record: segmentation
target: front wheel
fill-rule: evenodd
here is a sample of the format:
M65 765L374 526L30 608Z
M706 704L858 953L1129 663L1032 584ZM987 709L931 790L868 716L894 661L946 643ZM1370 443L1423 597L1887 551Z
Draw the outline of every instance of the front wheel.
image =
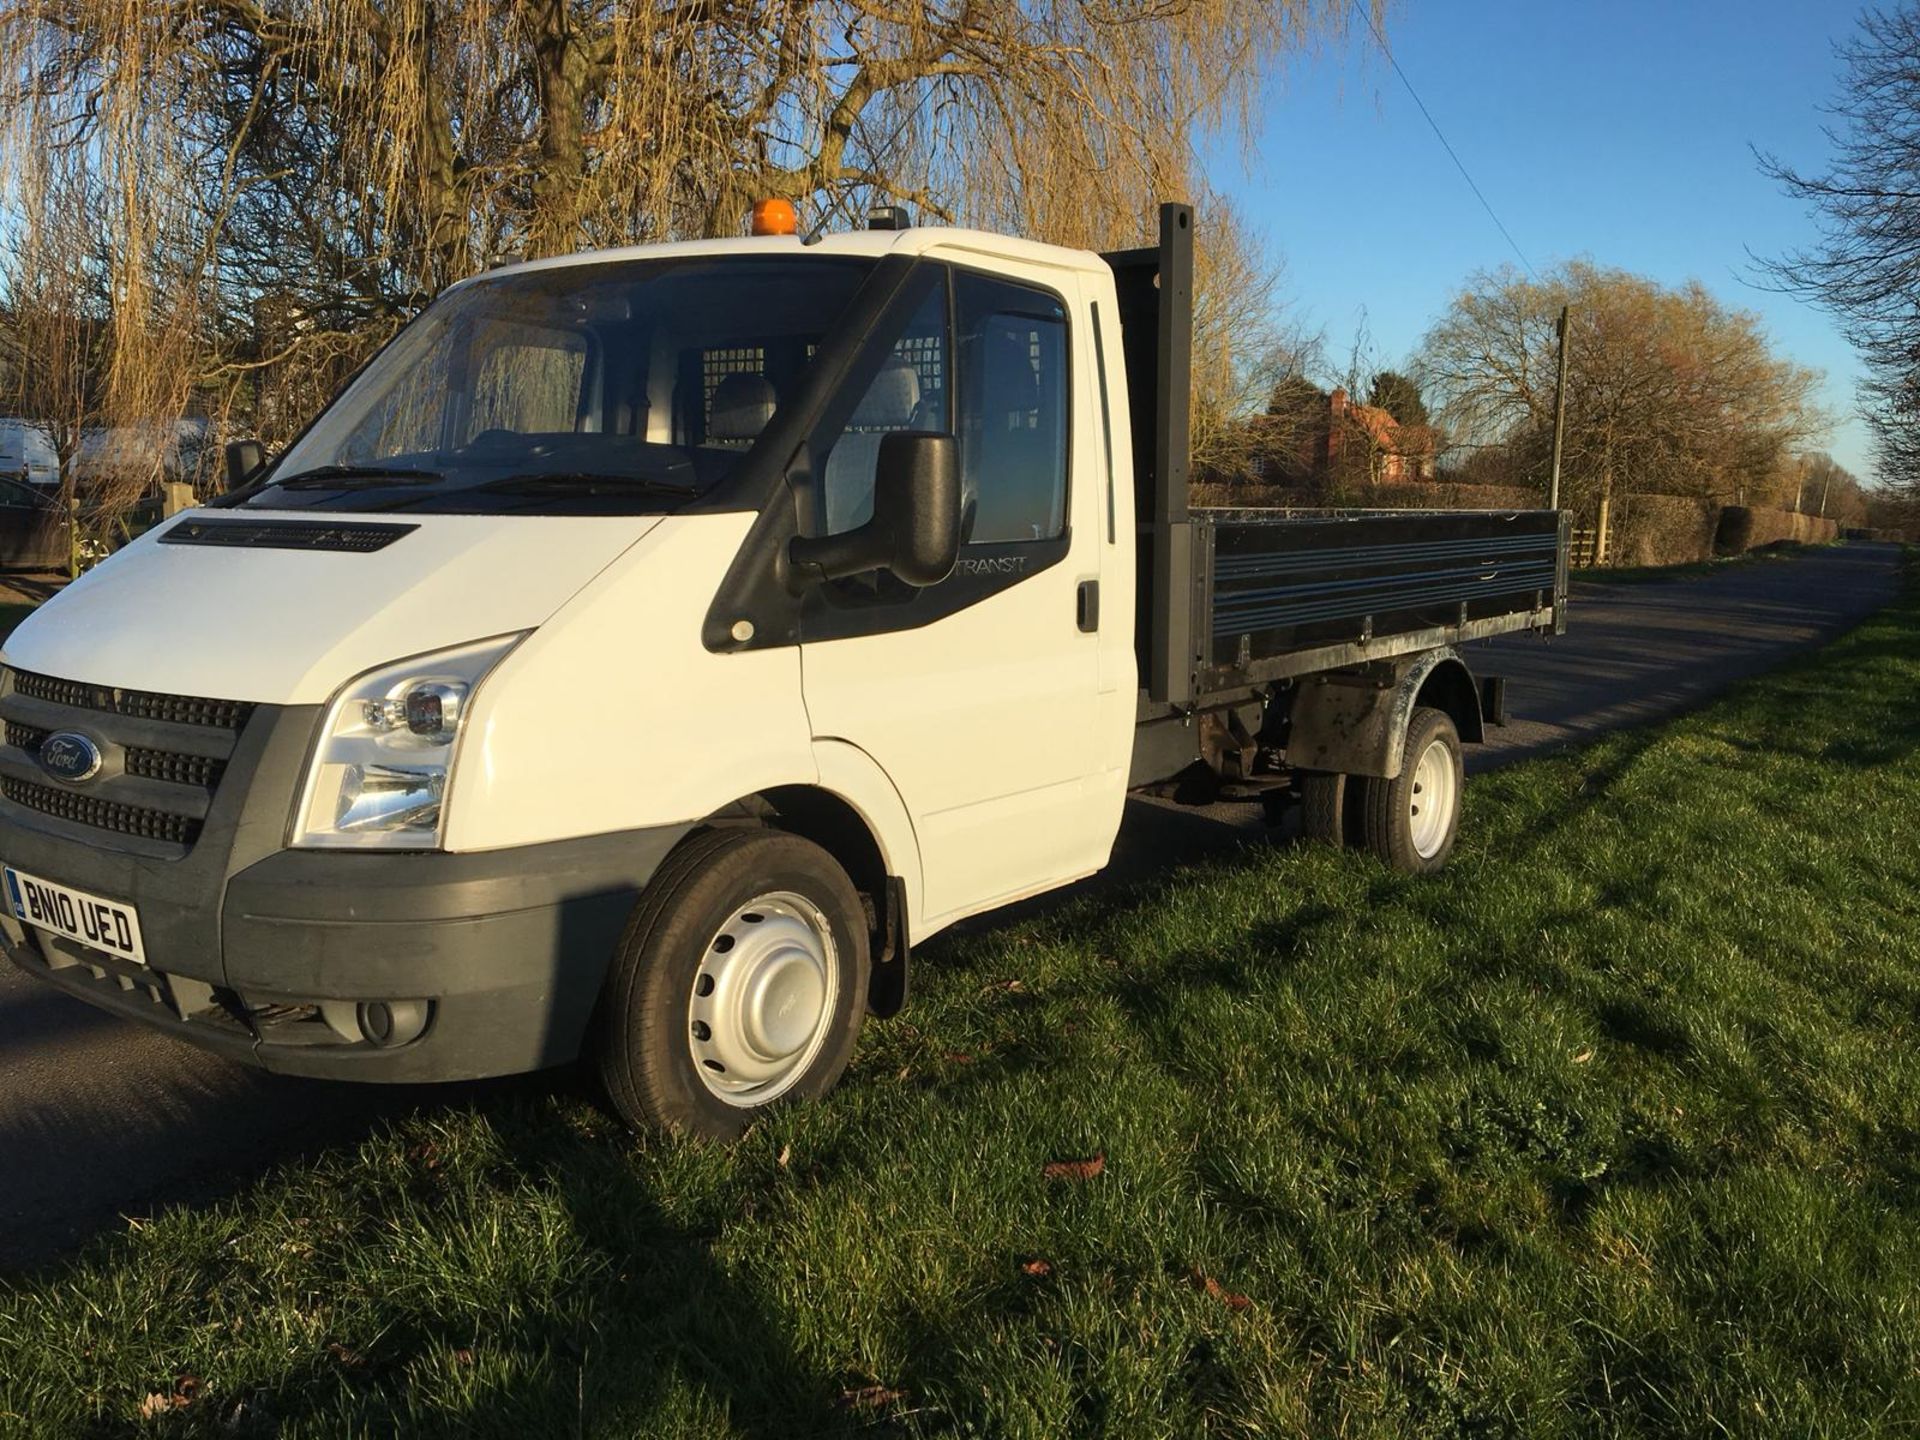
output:
M1400 772L1393 780L1369 779L1360 802L1365 847L1393 868L1410 873L1432 873L1445 866L1457 837L1464 785L1463 752L1452 718L1436 708L1420 707L1414 710L1407 733Z
M733 1139L766 1108L790 1098L814 1098L831 1090L850 1058L866 1006L869 943L861 901L841 867L820 846L783 832L715 830L691 838L670 856L637 907L613 960L596 1025L595 1061L608 1095L621 1117L633 1128L664 1128L719 1139Z

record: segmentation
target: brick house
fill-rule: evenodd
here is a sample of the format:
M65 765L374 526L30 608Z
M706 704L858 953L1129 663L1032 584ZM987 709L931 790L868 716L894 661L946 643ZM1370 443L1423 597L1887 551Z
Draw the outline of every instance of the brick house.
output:
M1436 477L1436 441L1431 426L1399 424L1386 409L1357 403L1340 387L1327 394L1303 381L1291 384L1284 393L1277 393L1269 413L1251 422L1254 436L1251 470L1256 478L1268 483L1319 486L1329 483L1383 483L1427 481Z
M1436 473L1435 437L1431 426L1400 424L1386 409L1353 402L1344 389L1336 388L1329 394L1325 450L1320 469L1323 476L1357 472L1362 463L1366 466L1366 478L1376 483L1432 480Z

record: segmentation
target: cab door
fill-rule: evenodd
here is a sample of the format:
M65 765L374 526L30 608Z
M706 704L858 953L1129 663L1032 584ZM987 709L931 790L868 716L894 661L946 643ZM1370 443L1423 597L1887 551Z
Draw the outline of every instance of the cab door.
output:
M1088 874L1106 862L1123 801L1125 735L1115 744L1112 693L1102 694L1100 627L1131 619L1100 612L1106 499L1097 460L1102 450L1083 386L1076 381L1078 287L1071 275L1022 275L939 266L940 275L820 466L823 527L829 533L854 527L869 517L879 436L895 428L947 431L956 436L963 482L962 544L955 572L940 585L912 591L883 574L819 587L808 597L802 619L802 682L813 734L859 746L889 775L913 818L922 864L921 935L962 916Z

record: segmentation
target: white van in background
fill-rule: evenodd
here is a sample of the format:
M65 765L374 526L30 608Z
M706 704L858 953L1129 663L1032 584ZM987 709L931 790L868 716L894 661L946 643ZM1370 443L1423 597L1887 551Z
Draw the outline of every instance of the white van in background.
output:
M60 471L57 452L50 435L43 425L17 418L0 418L0 478L10 478L50 489L59 485Z

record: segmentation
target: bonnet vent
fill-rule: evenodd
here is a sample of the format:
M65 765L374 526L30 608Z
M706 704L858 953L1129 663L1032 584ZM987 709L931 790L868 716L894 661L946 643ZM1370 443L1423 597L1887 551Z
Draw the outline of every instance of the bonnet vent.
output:
M419 527L415 525L388 523L325 523L207 519L180 521L157 537L161 544L364 553L379 551Z

